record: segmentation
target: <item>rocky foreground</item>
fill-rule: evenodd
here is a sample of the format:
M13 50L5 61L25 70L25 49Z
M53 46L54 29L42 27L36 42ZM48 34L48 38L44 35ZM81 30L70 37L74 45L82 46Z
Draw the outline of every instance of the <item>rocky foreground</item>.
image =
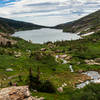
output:
M42 97L38 98L36 97L32 97L30 92L28 88L28 86L14 86L12 87L4 88L0 90L0 100L44 100L44 98Z

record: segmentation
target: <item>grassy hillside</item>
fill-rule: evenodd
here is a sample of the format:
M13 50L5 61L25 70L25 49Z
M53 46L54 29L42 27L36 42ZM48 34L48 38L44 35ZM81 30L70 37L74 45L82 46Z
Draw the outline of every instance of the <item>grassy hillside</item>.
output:
M94 87L98 87L98 90L99 92L99 86L97 85L91 85L85 88L86 89L80 89L82 90L75 89L75 85L81 81L84 81L88 79L88 77L81 74L80 72L92 70L97 70L99 73L100 69L100 65L90 65L85 62L85 60L89 60L93 59L94 60L98 58L100 58L100 41L99 36L100 38L100 32L98 32L94 34L87 37L82 37L84 38L80 40L70 41L58 41L54 43L48 42L50 43L40 44L33 44L22 39L13 37L7 37L16 41L17 41L17 44L14 45L9 47L10 46L0 46L0 78L1 88L9 86L9 82L16 83L18 84L16 85L27 85L28 83L29 70L30 68L31 67L33 71L33 75L36 76L37 76L37 69L39 66L40 70L40 78L41 82L44 82L45 80L49 80L53 85L56 89L62 85L64 83L68 84L67 85L64 89L64 93L60 93L57 91L54 93L38 92L36 93L32 92L33 95L42 96L46 98L48 100L58 100L68 100L82 100L83 95L84 97L85 98L86 96L88 97L92 97L90 96L96 92L93 89L97 89L97 88ZM61 59L59 57L56 62L55 56L58 55L65 55L66 53L67 57L70 57L70 59L66 58L68 61L68 63L67 64L63 64ZM75 72L71 73L69 67L70 63L72 65ZM90 94L86 95L85 93L86 90L91 92L92 93L88 92ZM7 71L8 68L12 69L12 71ZM90 98L90 99L84 99L86 100L95 100ZM99 96L96 96L96 98L99 98ZM45 48L45 50L42 49ZM89 88L94 88L92 89Z
M80 19L78 20L76 20L72 22L62 24L55 26L55 28L59 28L63 29L64 32L80 32L81 34L84 33L82 34L87 33L92 31L96 31L100 29L100 10L98 11L97 11Z

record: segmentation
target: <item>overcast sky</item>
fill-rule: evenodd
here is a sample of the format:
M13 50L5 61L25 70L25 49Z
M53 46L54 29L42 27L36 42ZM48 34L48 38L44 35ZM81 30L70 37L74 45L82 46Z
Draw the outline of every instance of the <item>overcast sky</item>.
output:
M100 9L100 0L0 0L0 17L4 17L13 19L25 21L30 22L37 24L43 25L47 25L51 26L56 25L58 24L67 22L78 19L81 17L93 12Z

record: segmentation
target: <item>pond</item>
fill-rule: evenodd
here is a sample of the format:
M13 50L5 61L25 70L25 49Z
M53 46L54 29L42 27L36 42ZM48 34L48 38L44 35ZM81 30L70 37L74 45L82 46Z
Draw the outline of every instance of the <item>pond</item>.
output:
M58 29L60 30L56 29L43 28L41 29L35 30L21 31L17 32L14 34L13 35L13 36L23 38L25 40L29 41L30 39L33 43L37 43L42 44L49 41L55 42L55 41L70 40L76 40L80 38L80 36L76 34L72 33L64 33L62 30Z

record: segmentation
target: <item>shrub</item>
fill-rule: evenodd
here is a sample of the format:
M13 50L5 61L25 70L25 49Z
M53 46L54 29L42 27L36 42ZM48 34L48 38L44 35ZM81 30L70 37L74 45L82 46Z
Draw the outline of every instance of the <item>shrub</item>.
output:
M28 83L30 90L36 90L40 92L54 93L56 90L52 83L48 80L44 82L41 82L40 79L40 71L38 66L37 71L37 75L35 78L33 75L32 68L29 69L29 74Z
M98 84L94 84L92 83L90 84L85 87L84 88L75 90L73 94L72 93L72 97L71 100L100 100L100 94L99 96L100 92L100 85Z
M56 91L56 90L52 83L48 80L47 80L43 83L42 83L39 90L42 92L53 93Z

